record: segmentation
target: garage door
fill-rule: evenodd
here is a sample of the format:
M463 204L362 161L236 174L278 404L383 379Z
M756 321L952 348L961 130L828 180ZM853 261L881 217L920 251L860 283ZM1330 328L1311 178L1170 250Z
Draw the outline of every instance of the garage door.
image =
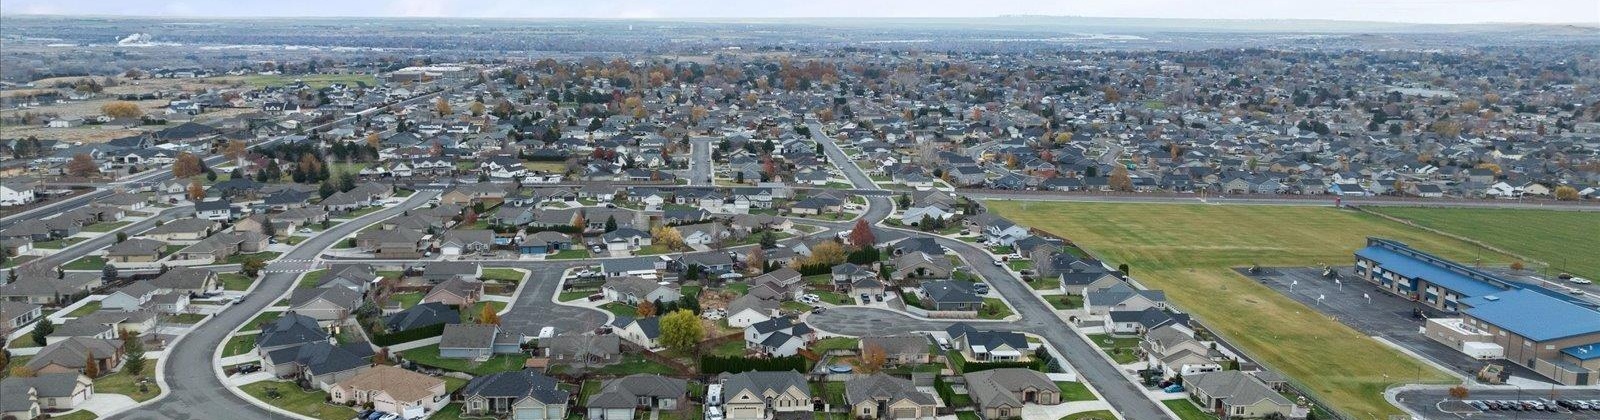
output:
M914 408L897 408L892 411L892 418L899 419L912 419L917 418L917 410Z
M517 420L540 420L545 419L542 408L517 408L514 413L514 418Z
M738 407L733 409L728 413L728 417L733 418L745 419L756 418L762 418L762 409L758 407Z

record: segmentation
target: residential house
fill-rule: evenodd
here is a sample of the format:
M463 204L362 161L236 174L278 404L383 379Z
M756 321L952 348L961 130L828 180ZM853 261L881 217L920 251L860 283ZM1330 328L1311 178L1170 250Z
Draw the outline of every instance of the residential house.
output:
M370 366L370 358L375 354L367 342L355 342L342 345L335 345L326 340L309 342L268 352L262 357L261 364L263 371L272 373L276 378L296 381L313 388L326 391L337 382L348 379L361 372Z
M727 420L772 420L776 418L786 418L813 411L811 388L804 376L795 371L779 372L752 371L729 375L722 381L722 397L724 413Z
M1211 347L1193 338L1192 333L1185 327L1178 325L1165 325L1151 330L1141 339L1140 346L1147 358L1148 366L1161 370L1167 378L1185 377L1206 372L1221 370L1223 366L1218 362L1224 355Z
M655 374L634 374L620 378L605 381L598 392L590 396L586 404L587 413L586 418L592 420L633 420L636 410L661 411L669 411L687 407L687 382L683 379L671 378Z
M1028 404L1052 405L1061 403L1060 388L1043 373L1034 370L1022 368L1001 368L968 373L964 374L968 392L972 399L980 416L985 419L995 420L1021 417L1024 406Z
M138 238L132 238L114 244L107 248L105 258L108 263L119 266L134 264L148 265L161 259L164 250L167 244L157 240Z
M124 286L114 289L100 301L102 309L122 310L129 311L140 310L155 296L161 293L160 289L147 281L134 281Z
M17 400L5 402L0 410L0 415L8 418L31 419L40 415L43 410L63 411L76 409L95 394L92 378L73 372L42 374L31 377L10 377L0 380L0 395L4 395L6 400ZM18 409L12 408L13 403L23 408Z
M923 282L918 291L924 309L944 313L950 316L976 316L977 311L981 310L985 300L974 292L974 283L962 281L948 280Z
M484 291L484 285L482 281L462 276L457 276L436 285L424 296L421 302L426 303L440 303L460 307L469 307L476 303L482 296Z
M297 289L292 292L289 301L290 309L299 314L313 318L319 321L333 321L351 318L355 310L359 308L364 300L362 294L351 289L339 287L325 288Z
M141 236L159 241L171 243L192 243L204 239L212 233L218 230L220 226L217 221L200 218L181 218L164 223L145 232Z
M475 377L457 392L462 403L463 414L478 416L506 416L518 420L561 420L566 418L567 406L571 398L570 393L560 387L560 383L554 379L529 370L494 373Z
M877 336L861 337L858 346L860 351L864 352L868 349L875 347L883 352L885 356L885 363L891 365L907 365L932 363L933 355L930 342L925 336L917 335L899 335L895 336Z
M285 348L293 347L312 342L329 342L330 334L320 327L316 319L290 311L282 314L279 318L262 324L258 326L248 326L244 328L259 328L260 332L256 340L257 356L264 358L273 351Z
M89 363L93 362L101 376L111 374L120 368L124 359L121 339L115 339L80 337L72 337L48 344L38 351L25 365L30 370L38 374L71 373L84 373Z
M637 305L643 302L672 302L681 299L681 293L678 284L648 280L640 277L627 276L608 279L602 287L602 292L607 299L632 305Z
M620 345L620 338L615 335L577 335L565 334L539 340L539 344L543 349L543 356L555 362L562 362L570 365L589 366L595 366L612 364L621 360Z
M1105 288L1090 291L1085 294L1084 304L1088 308L1091 315L1103 315L1112 310L1123 311L1133 311L1151 308L1166 309L1166 302L1164 292L1157 290L1143 290L1135 289L1125 283L1118 283Z
M339 404L350 402L363 405L370 404L376 410L392 413L398 413L408 416L434 413L448 404L450 399L443 379L438 378L387 365L377 365L364 370L349 378L334 384L328 392L332 402Z
M15 331L20 328L31 323L42 316L42 306L26 302L22 302L5 300L0 300L0 330Z
M513 340L510 333L500 331L498 325L488 324L462 324L456 323L446 325L440 339L439 350L440 358L487 360L497 354L513 353L520 350L520 338Z
M933 396L919 390L911 381L879 372L871 375L858 376L845 383L845 401L849 408L853 418L929 420L937 418L936 407L937 401Z
M641 347L653 349L661 347L659 342L660 332L659 317L633 318L619 315L612 323L616 334L626 340Z
M1240 418L1262 418L1275 414L1288 418L1294 412L1295 406L1293 402L1257 379L1241 371L1217 371L1198 374L1184 377L1184 386L1190 393L1190 398L1205 411L1218 414L1223 419Z
M725 318L730 327L743 328L772 319L777 316L781 303L779 299L764 299L752 294L747 294L728 302Z
M892 260L895 267L892 277L897 280L916 279L939 279L950 278L954 270L954 266L949 259L942 255L933 255L918 251L912 251L899 256Z
M1026 336L1016 332L994 331L980 331L965 323L956 323L946 329L954 347L961 352L962 356L968 360L978 362L1009 362L1026 361L1031 358L1031 351Z
M754 350L775 357L793 356L816 340L815 331L803 322L795 322L786 317L778 317L753 324L745 328L744 335L747 349Z
M150 281L150 285L165 291L192 294L202 294L221 289L221 285L217 272L206 269L187 267L179 267L170 269Z
M387 316L384 320L384 328L391 332L399 332L450 324L460 323L461 316L457 309L439 302L424 302Z

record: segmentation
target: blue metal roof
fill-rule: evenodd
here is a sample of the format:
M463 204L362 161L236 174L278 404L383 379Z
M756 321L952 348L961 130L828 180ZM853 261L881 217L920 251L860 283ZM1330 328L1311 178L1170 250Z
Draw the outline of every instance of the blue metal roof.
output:
M1480 296L1503 291L1507 288L1470 277L1461 273L1447 269L1436 264L1380 246L1368 246L1356 252L1357 256L1377 262L1384 270L1394 272L1406 278L1419 279L1451 290L1466 297Z
M1579 360L1584 361L1600 358L1600 343L1591 343L1591 344L1569 347L1562 350L1562 352Z
M1588 334L1600 333L1600 312L1579 306L1532 290L1520 289L1464 299L1460 302L1468 307L1464 313L1534 341L1540 342Z

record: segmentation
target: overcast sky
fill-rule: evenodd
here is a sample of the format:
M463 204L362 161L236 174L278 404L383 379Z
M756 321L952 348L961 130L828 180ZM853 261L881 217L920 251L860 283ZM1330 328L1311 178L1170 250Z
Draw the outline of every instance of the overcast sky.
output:
M0 14L124 15L182 17L320 17L343 16L402 17L597 18L729 18L752 17L781 18L804 17L984 17L1011 14L1118 17L1256 19L1319 19L1433 23L1525 22L1600 25L1600 0L1053 0L697 0L243 0L0 0Z

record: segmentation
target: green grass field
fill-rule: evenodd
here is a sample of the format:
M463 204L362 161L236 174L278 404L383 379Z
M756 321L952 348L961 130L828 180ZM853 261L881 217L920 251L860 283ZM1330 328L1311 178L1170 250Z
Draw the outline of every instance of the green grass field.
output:
M149 380L142 393L136 379L125 371L120 371L94 380L96 392L127 395L135 401L142 402L151 399L160 394L161 389L158 383L151 379L152 374L150 370L156 363L156 359L147 360L145 372L141 376Z
M1178 415L1179 419L1184 420L1211 420L1216 419L1215 415L1203 411L1191 401L1187 399L1174 399L1172 400L1163 400L1162 404L1166 406Z
M1600 213L1567 211L1504 209L1460 209L1401 207L1374 207L1368 209L1382 214L1411 221L1418 225L1476 240L1513 253L1549 264L1551 275L1563 272L1600 281L1600 258L1592 258L1600 255L1600 231ZM1539 268L1531 263L1526 263L1530 269Z
M1402 413L1384 400L1381 393L1386 387L1416 378L1431 383L1453 382L1450 377L1268 288L1235 273L1230 268L1249 265L1278 266L1350 265L1353 251L1364 246L1366 235L1388 237L1446 257L1468 260L1482 256L1485 263L1505 263L1507 258L1469 244L1368 215L1323 207L1010 202L988 202L989 209L1016 222L1066 237L1112 264L1128 263L1132 275L1150 287L1164 289L1169 299L1266 364L1308 386L1309 390L1348 414L1363 418Z
M463 372L475 375L486 375L491 373L521 369L528 356L519 354L497 355L484 362L479 362L463 359L451 359L439 357L438 345L430 345L400 352L402 357L413 362L442 369Z

